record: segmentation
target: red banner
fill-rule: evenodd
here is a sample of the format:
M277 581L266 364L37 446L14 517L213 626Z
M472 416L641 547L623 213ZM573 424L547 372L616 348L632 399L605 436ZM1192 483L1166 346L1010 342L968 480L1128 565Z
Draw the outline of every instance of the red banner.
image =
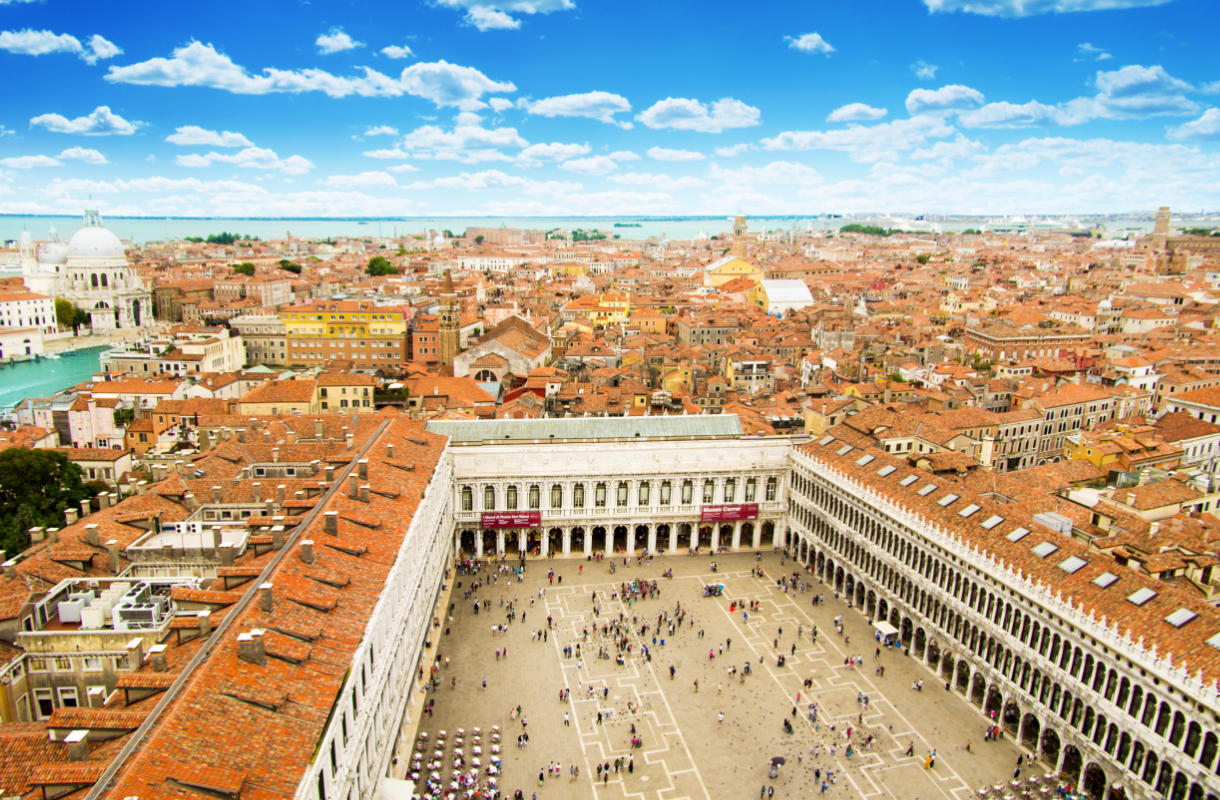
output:
M704 505L701 510L701 522L711 522L753 520L758 518L758 504L736 504L734 505Z
M519 528L540 526L541 522L541 514L537 511L529 511L525 512L485 512L481 514L481 528Z

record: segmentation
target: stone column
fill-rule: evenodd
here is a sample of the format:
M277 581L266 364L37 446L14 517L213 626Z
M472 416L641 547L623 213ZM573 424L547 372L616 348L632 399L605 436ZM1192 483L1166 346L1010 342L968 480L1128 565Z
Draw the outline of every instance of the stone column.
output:
M756 520L755 528L754 528L751 547L755 550L761 549L761 541L763 522L762 520Z
M677 543L677 533L678 525L676 524L672 524L670 530L667 553L673 554L676 549Z
M496 529L497 547L497 555L501 555L505 554L505 533L503 529Z
M651 554L655 554L656 550L656 542L657 532L655 526L649 526L648 539L648 552Z
M634 526L629 525L627 529L626 552L628 556L634 555L635 549L635 530Z
M518 544L517 548L518 552L525 551L527 547L527 529L518 529L517 534Z
M541 533L540 540L540 555L545 558L549 553L549 530L544 529Z
M475 554L477 558L482 559L484 554L483 549L483 531L481 530L476 531L475 540Z
M732 540L732 549L736 550L740 548L741 532L741 523L739 522L734 525Z
M710 545L711 551L713 554L717 551L719 544L719 537L720 525L716 524L711 526Z
M603 554L609 557L613 556L614 526L607 525L605 529L603 545Z
M562 551L564 556L566 557L570 556L571 550L571 529L566 528L562 530Z
M583 552L586 557L591 556L593 552L593 537L591 528L585 528L584 539L584 547Z

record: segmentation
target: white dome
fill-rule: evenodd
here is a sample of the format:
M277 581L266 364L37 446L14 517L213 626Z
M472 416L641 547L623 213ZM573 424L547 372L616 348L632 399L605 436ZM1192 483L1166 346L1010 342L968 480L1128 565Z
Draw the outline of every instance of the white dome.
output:
M57 241L53 241L44 244L39 247L38 254L38 260L43 263L50 264L61 264L65 262L67 258L69 250L69 246L65 243Z
M73 258L100 259L125 259L125 248L117 236L106 228L94 226L86 226L75 232L68 243L68 257Z

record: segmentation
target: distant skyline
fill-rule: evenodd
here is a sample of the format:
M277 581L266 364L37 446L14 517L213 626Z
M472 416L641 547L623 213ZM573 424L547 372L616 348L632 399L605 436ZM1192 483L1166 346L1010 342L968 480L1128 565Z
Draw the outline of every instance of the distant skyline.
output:
M1214 0L891 0L853 3L581 0L430 0L155 4L141 0L112 4L43 0L0 0L0 68L10 79L0 126L0 214L78 214L89 196L107 215L224 217L682 215L863 213L1036 214L1123 213L1167 204L1183 212L1220 209L1220 45Z

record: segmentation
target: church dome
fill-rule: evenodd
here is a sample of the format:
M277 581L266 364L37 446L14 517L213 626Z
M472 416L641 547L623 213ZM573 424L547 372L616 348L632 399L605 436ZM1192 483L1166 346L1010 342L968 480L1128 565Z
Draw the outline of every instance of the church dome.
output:
M74 233L68 244L68 257L95 259L103 258L110 259L116 258L121 259L125 258L125 248L117 236L106 228L100 227L86 226Z
M38 250L38 260L43 263L50 264L62 264L66 261L69 252L69 248L68 244L60 241L53 241L42 244Z

